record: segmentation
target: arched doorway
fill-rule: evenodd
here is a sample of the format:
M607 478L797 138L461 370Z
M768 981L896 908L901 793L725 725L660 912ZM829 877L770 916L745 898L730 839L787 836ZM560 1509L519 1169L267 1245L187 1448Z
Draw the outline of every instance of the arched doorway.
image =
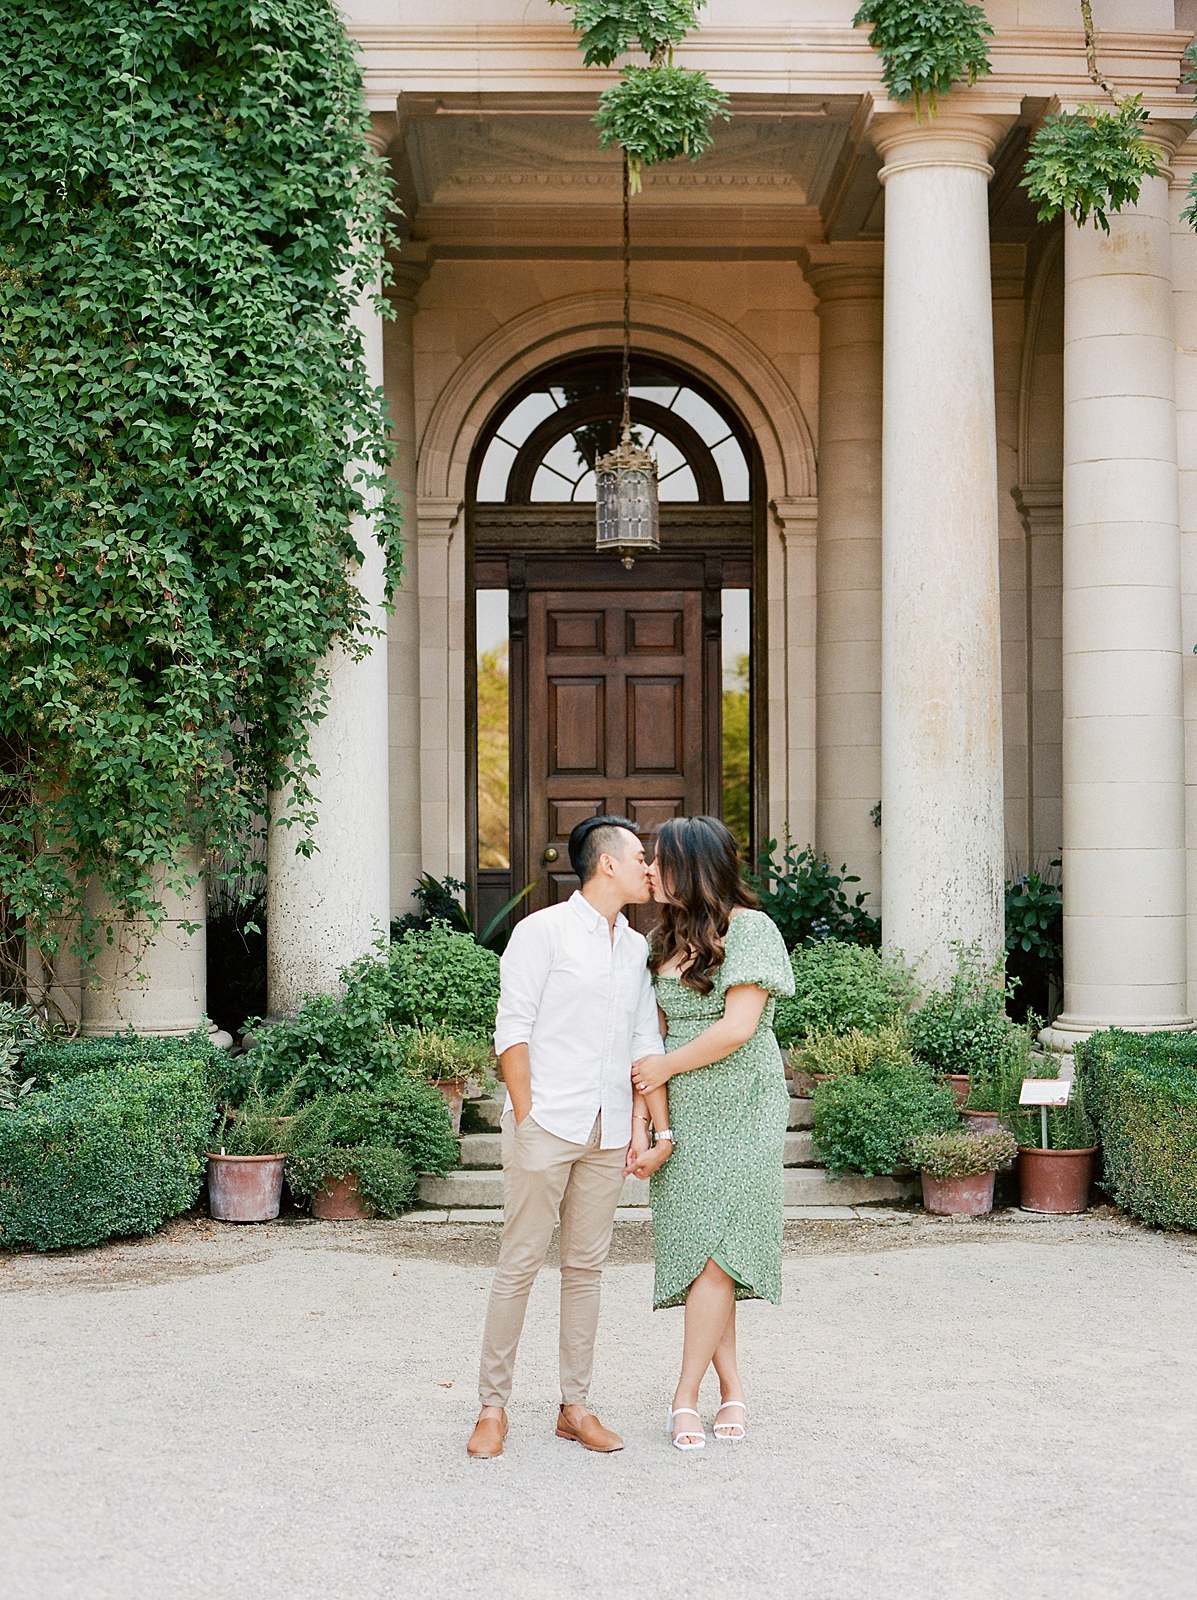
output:
M633 356L631 391L632 429L659 459L661 551L638 558L632 570L594 551L594 460L616 443L620 412L620 354L613 349L571 357L527 378L504 397L480 432L471 457L467 502L467 658L475 667L467 685L468 849L477 925L483 926L517 888L539 879L522 909L538 909L573 892L564 841L577 821L607 809L627 813L647 832L667 816L702 811L725 815L748 852L756 844L754 795L763 792L764 611L751 603L764 563L764 477L752 434L725 398L700 377L659 357Z

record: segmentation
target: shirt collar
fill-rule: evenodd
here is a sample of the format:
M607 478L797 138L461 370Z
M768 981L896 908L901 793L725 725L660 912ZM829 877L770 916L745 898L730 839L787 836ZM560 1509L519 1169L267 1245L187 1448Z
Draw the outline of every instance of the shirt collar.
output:
M599 931L600 927L606 927L606 919L584 896L579 889L572 894L568 903L592 933ZM615 921L615 929L617 933L629 925L625 914L620 910Z

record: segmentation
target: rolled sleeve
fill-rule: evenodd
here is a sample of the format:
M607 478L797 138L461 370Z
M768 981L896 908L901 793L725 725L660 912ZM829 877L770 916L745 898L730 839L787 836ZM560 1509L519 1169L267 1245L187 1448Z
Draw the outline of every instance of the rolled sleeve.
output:
M641 987L636 1007L631 1044L631 1058L633 1062L649 1055L659 1055L663 1048L658 1019L656 998L647 966L641 976Z
M499 1056L514 1045L529 1042L539 1009L552 958L551 940L537 919L528 919L517 925L500 960L500 995L497 1009L494 1042L495 1053Z

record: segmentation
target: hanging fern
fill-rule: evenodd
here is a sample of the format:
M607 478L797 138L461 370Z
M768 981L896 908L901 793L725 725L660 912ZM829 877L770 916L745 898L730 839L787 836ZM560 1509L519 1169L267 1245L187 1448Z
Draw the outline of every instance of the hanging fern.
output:
M581 35L578 48L584 51L584 65L609 67L635 44L655 63L697 25L697 11L706 0L550 0L550 3L570 5L574 12L574 29Z
M1141 103L1141 94L1120 100L1113 112L1082 104L1076 112L1049 117L1031 142L1021 184L1038 207L1038 221L1046 224L1066 211L1081 226L1091 217L1108 234L1108 211L1117 212L1137 201L1143 179L1159 171L1156 152L1141 135L1148 116Z
M595 120L600 130L600 145L603 149L617 143L628 155L631 193L639 192L641 168L687 155L694 162L712 141L710 123L715 116L728 117L727 98L703 73L671 66L643 68L632 66L625 69L620 84L602 94Z
M715 116L728 118L728 98L702 72L673 66L673 49L697 23L697 11L706 0L550 0L571 8L585 65L609 66L636 44L649 58L649 65L624 67L619 84L602 93L595 121L600 131L600 148L619 145L627 154L631 193L640 192L642 168L686 156L695 161L712 141L710 125Z
M891 98L903 104L913 98L917 116L921 116L921 100L926 97L931 116L936 114L938 97L948 94L955 82L964 81L971 85L991 72L986 41L994 32L981 7L962 0L865 0L853 18L853 26L871 25L870 44L883 60L882 79Z

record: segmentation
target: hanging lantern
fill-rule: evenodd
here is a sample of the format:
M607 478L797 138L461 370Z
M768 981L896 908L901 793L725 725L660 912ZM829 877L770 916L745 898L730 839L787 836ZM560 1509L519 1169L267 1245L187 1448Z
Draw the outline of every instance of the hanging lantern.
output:
M629 163L624 151L623 174L624 339L622 384L623 408L620 441L616 448L596 461L596 553L620 553L624 567L630 569L638 553L659 551L659 532L657 464L650 451L635 444L631 434L630 411L630 254Z
M621 555L625 568L631 568L636 554L660 550L656 463L651 453L632 443L629 427L625 424L620 445L595 463L597 520L596 549L598 553L613 552Z

